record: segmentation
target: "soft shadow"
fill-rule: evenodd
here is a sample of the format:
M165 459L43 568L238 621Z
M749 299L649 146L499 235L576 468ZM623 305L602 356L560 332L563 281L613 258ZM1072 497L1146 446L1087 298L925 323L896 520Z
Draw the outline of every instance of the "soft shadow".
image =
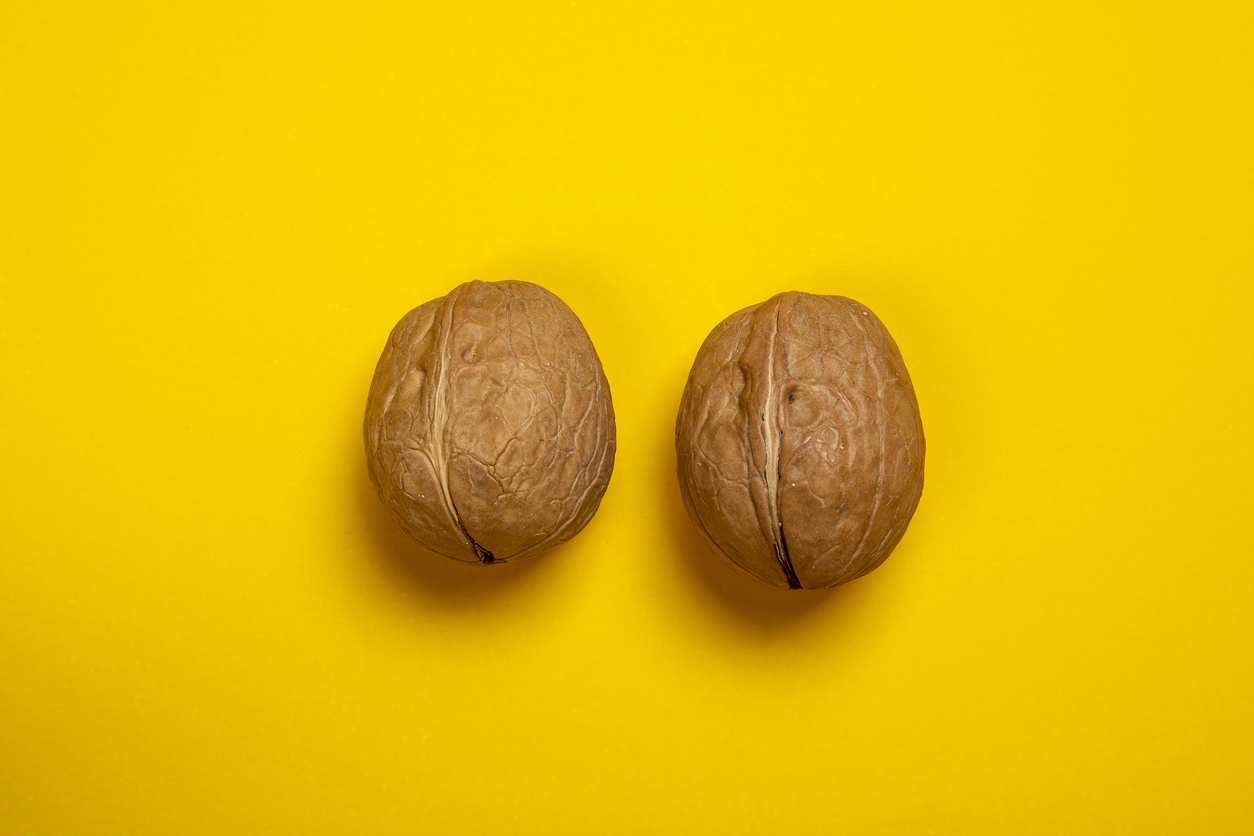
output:
M566 544L560 545L538 556L517 562L486 565L462 564L426 549L406 537L387 515L366 475L363 460L357 490L358 513L374 562L391 582L427 602L433 600L450 607L477 606L487 600L505 596L527 584L527 580L543 570L550 561L560 560Z
M771 587L743 573L704 540L687 514L678 485L673 428L658 433L653 449L654 458L659 464L654 477L659 490L665 533L674 553L697 593L740 621L770 633L786 629L792 631L809 622L820 619L834 609L852 610L867 597L867 587L856 582L825 590L793 590ZM675 393L671 415L677 414L688 372L685 368L681 374L668 374L670 391Z
M561 544L537 556L519 561L487 565L463 564L426 549L409 539L388 516L369 480L360 430L359 418L351 433L352 455L346 457L351 470L348 476L354 486L355 518L358 522L371 561L389 585L399 589L425 606L434 605L451 609L482 609L483 605L517 595L559 564L569 544Z

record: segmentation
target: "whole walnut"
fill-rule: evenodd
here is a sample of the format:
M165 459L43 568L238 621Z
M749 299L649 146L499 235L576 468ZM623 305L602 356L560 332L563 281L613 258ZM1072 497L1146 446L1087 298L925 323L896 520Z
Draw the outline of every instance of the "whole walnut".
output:
M915 394L899 350L884 326L868 308L848 298L787 292L733 314L715 328L698 351L682 400L676 427L679 484L688 513L707 540L740 569L775 587L814 589L835 586L868 573L885 560L902 537L920 499L923 484L924 438Z
M610 479L616 448L615 419L608 384L593 345L578 318L559 298L538 285L521 281L472 281L407 313L393 329L375 371L366 409L364 428L369 476L391 518L410 537L427 548L461 562L488 564L532 556L574 537L595 514Z

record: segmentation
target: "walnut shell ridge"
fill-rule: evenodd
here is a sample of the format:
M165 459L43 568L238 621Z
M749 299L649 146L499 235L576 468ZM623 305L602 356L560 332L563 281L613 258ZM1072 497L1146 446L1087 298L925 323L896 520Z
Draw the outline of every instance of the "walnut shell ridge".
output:
M574 537L595 514L610 479L616 450L616 428L609 387L597 354L579 319L558 297L538 285L521 281L472 281L407 313L393 329L374 373L365 415L364 430L369 477L390 517L411 538L428 549L461 562L490 564L532 556Z
M708 542L741 570L774 587L814 589L836 586L872 571L886 559L902 537L922 495L925 442L915 393L897 345L877 317L866 306L845 297L811 295L793 290L731 315L714 329L699 349L683 395L676 426L678 477L687 513Z

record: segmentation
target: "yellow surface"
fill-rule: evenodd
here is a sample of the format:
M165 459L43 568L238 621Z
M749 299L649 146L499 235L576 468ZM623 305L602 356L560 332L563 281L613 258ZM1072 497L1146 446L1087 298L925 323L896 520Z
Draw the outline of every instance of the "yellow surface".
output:
M47 5L5 2L0 24L0 834L776 833L1247 833L1254 829L1252 445L1254 242L1252 7L1243 3L978 5L841 3L736 5L168 3ZM875 574L823 595L755 588L704 550L684 515L674 475L673 417L698 344L724 315L787 288L853 296L877 311L900 344L918 391L928 441L927 488L903 545ZM528 564L473 570L413 551L391 527L367 484L360 424L371 373L389 329L404 312L469 278L538 280L566 299L591 332L611 382L619 421L619 463L599 514L576 540Z

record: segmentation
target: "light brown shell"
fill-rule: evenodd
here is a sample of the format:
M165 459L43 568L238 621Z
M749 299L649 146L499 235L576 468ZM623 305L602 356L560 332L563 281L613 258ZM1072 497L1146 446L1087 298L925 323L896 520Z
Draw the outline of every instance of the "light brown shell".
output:
M732 315L714 329L698 352L683 396L676 427L678 477L687 512L709 542L738 568L776 587L816 589L838 585L870 572L886 559L903 535L922 494L925 444L916 397L899 349L881 322L864 305L843 297L793 292L784 293Z
M532 556L574 537L594 515L608 484L616 453L615 421L608 383L589 337L575 314L557 297L538 285L522 281L482 282L474 280L409 312L394 328L376 368L368 400L364 428L369 476L390 516L405 533L426 548L462 562L493 563Z

